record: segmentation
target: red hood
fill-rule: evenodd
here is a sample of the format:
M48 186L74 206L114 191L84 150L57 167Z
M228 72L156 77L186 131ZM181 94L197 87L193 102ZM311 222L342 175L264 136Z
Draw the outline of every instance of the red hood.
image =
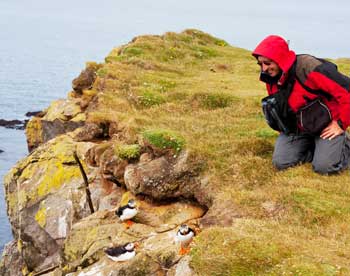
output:
M290 69L296 58L295 52L290 50L286 41L282 37L274 35L270 35L260 42L253 52L252 55L256 57L259 56L263 56L275 61L285 74L289 69Z

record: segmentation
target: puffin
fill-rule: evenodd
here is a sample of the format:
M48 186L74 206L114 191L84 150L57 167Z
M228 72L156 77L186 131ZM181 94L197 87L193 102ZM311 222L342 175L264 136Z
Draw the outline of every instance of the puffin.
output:
M122 222L126 221L126 227L128 228L134 223L130 220L134 217L135 217L138 212L138 211L135 200L134 199L130 199L127 204L119 207L115 212L115 213L119 218Z
M125 245L116 247L112 247L105 250L107 257L114 261L119 262L121 262L129 260L136 256L135 247L136 249L137 245L136 243L129 242L131 243L126 243Z
M189 252L190 248L189 249L189 245L195 235L195 234L194 230L189 227L188 225L184 224L182 224L176 234L175 238L175 242L180 244L181 247L180 248L179 254L182 255L183 255Z

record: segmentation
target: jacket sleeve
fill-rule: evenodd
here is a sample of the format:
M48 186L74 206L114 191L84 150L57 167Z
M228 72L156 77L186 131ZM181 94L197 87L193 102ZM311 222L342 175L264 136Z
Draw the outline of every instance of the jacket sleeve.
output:
M349 89L345 86L343 81L345 76L338 72L334 70L333 72L320 72L314 71L309 73L304 84L313 89L317 90L321 90L326 93L333 97L339 106L339 119L341 120L344 131L350 124L350 96Z

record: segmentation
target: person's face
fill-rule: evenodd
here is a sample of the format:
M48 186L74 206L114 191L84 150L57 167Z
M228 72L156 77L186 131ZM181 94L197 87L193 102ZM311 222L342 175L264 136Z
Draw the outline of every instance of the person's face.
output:
M258 64L261 68L261 70L273 77L277 76L281 71L280 67L275 62L268 58L263 56L259 56L258 59Z

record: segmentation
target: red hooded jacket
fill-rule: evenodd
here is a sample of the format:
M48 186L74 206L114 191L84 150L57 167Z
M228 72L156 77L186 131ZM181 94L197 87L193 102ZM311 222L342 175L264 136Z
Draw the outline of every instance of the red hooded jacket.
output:
M296 61L296 80L289 98L288 103L292 111L296 113L309 102L319 97L328 107L332 115L332 119L339 122L344 130L350 125L350 79L340 73L332 63L325 63L321 60L309 55L300 55L296 56L294 52L289 49L288 45L284 39L276 35L272 35L267 37L257 46L252 55L256 57L263 56L273 60L283 71L282 75L277 84L266 84L268 93L272 94L277 92L279 85L283 84L289 71ZM319 91L319 93L311 93L310 90Z

